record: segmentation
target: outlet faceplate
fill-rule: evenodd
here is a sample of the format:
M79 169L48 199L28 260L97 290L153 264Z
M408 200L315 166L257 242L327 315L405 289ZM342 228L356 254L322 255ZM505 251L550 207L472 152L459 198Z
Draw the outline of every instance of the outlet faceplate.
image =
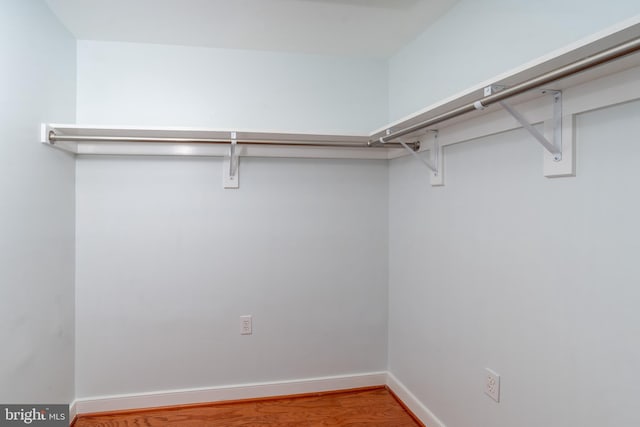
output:
M241 328L241 332L240 330L241 335L251 335L252 333L252 316L250 315L242 315L244 316L240 316Z
M488 368L485 368L485 377L484 392L494 400L498 403L500 400L500 375Z

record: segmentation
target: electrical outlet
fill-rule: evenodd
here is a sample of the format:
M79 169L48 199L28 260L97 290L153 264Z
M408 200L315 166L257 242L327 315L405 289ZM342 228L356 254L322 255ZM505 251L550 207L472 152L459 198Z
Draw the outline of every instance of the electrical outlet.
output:
M240 316L241 326L241 332L240 330L241 335L251 335L252 333L252 316L250 315L242 315L244 316Z
M485 393L497 402L499 402L500 394L500 375L488 368L485 368L485 382L484 389Z

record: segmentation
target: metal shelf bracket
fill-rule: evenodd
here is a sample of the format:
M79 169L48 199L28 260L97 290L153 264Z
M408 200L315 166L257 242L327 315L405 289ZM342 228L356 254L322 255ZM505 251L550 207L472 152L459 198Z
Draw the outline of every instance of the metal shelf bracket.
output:
M430 162L435 166L435 170L432 170L430 182L432 186L444 186L444 167L443 169L444 161L443 148L439 141L439 130L430 130L429 134L434 137L429 142L421 140L421 144L424 144L429 152Z
M431 182L432 186L442 186L443 182L442 165L443 151L438 139L438 130L430 130L428 134L433 135L433 139L429 142L424 141L425 137L420 139L418 147L429 147L423 150L429 152L429 156L425 157L418 154L417 150L413 149L407 144L405 142L399 141L400 144L413 156L431 171ZM387 134L391 133L391 129L387 129Z
M543 90L542 94L551 94L553 98L553 104L552 129L551 141L531 124L527 120L518 110L505 101L500 101L499 104L525 128L553 157L553 160L557 162L562 160L563 155L562 132L562 92L554 90Z
M237 146L237 132L231 132L230 138L231 138L230 142L229 155L224 157L223 164L223 187L226 189L234 189L239 188L239 156Z

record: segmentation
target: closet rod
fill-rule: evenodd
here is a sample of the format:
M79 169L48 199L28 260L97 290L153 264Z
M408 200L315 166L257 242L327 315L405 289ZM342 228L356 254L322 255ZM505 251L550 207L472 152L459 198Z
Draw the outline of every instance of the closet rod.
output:
M151 143L181 143L204 144L230 144L230 139L183 138L169 137L138 137L116 136L58 135L54 131L50 131L48 137L50 143L54 144L59 141L68 142L128 142ZM360 148L367 148L372 146L366 142L335 142L331 141L315 142L293 141L261 140L252 140L238 140L238 144L250 144L276 146L294 146L317 147ZM378 144L378 147L393 147L402 148L401 143L385 143L384 146ZM418 150L420 146L420 141L407 143L413 150Z
M391 132L376 139L372 139L367 143L371 146L386 145L392 140L405 136L417 131L483 108L544 85L623 57L636 52L640 49L640 37L632 40L556 69L502 90L473 102L454 109L447 112L397 131Z

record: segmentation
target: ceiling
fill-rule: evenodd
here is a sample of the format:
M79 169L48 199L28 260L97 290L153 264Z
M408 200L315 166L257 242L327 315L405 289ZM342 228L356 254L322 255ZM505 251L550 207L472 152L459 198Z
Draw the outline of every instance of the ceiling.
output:
M78 39L169 44L237 49L247 49L386 58L414 38L459 0L46 0L50 7L63 23Z

